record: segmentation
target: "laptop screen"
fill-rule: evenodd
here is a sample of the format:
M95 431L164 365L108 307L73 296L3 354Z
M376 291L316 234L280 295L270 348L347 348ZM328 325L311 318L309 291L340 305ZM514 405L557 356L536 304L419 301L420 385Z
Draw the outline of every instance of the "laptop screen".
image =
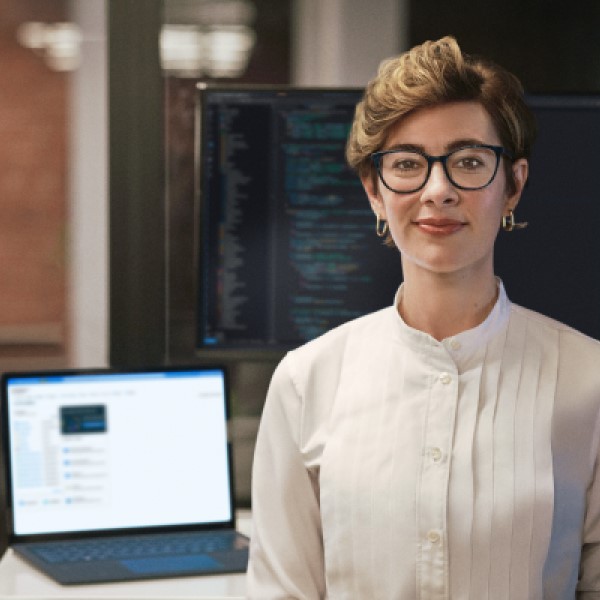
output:
M19 535L194 524L222 523L232 520L232 511L227 434L227 411L225 378L223 370L170 370L126 373L110 371L27 376L18 374L4 377L5 415L8 432L9 484L13 514L13 534Z

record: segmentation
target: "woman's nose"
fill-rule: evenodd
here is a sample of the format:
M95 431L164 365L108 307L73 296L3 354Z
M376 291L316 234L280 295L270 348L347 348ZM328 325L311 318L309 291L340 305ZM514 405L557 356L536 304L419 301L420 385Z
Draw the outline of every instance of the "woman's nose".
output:
M429 177L424 187L421 191L421 202L431 202L437 205L453 205L457 203L459 199L458 190L449 179L441 162L437 162L432 165Z

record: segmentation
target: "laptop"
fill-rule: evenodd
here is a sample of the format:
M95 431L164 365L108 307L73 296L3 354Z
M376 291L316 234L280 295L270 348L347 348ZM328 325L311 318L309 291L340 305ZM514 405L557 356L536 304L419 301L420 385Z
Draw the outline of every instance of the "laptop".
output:
M234 493L228 427L229 408L226 373L223 367L166 367L128 370L107 369L4 374L1 379L3 460L6 479L9 544L23 558L61 584L81 584L204 574L244 572L248 561L248 538L235 531Z

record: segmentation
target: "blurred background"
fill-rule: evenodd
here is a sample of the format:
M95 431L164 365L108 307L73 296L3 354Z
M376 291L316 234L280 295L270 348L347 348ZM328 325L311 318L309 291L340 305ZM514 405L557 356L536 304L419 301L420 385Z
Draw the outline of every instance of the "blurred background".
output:
M553 0L517 0L470 2L462 0L379 0L368 3L355 0L0 0L0 202L0 369L102 365L111 362L109 191L132 190L134 173L154 170L156 184L161 166L152 165L158 142L138 147L127 131L127 111L145 111L149 120L154 106L162 111L148 136L161 134L168 149L169 187L172 205L189 196L190 177L181 174L189 168L195 82L199 80L253 83L347 86L364 86L381 59L424 40L452 33L467 51L488 55L519 75L529 92L593 93L600 91L600 4L593 2L569 4ZM135 360L137 342L129 337L115 352L121 361ZM122 131L114 120L110 129L109 98L114 108L114 118L125 119ZM136 233L129 230L114 244L125 244ZM157 342L156 360L162 360L164 342ZM108 164L111 151L121 160L118 166ZM146 317L149 321L156 308L149 300ZM123 80L135 83L137 91L124 88ZM119 183L122 170L129 183Z
M194 240L177 232L189 218L193 197L194 92L197 82L363 87L381 60L426 40L452 33L467 52L485 54L519 75L529 93L600 94L600 2L565 3L553 0L466 0L153 0L0 0L0 367L0 371L191 361L189 349L174 346L170 337L173 319L190 309L194 280L187 276ZM232 365L233 388L245 390L245 398L236 400L238 414L253 414L252 431L274 363L242 361ZM250 445L236 452L246 458L239 479L248 490Z

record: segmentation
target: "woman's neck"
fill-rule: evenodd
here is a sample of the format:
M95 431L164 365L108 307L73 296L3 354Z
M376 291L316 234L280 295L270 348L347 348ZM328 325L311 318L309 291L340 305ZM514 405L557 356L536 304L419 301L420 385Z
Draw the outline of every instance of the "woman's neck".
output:
M411 327L427 333L439 341L475 327L483 322L494 307L498 294L498 285L494 276L467 281L456 274L446 276L432 273L422 277L405 278L402 295L397 308L405 323Z

